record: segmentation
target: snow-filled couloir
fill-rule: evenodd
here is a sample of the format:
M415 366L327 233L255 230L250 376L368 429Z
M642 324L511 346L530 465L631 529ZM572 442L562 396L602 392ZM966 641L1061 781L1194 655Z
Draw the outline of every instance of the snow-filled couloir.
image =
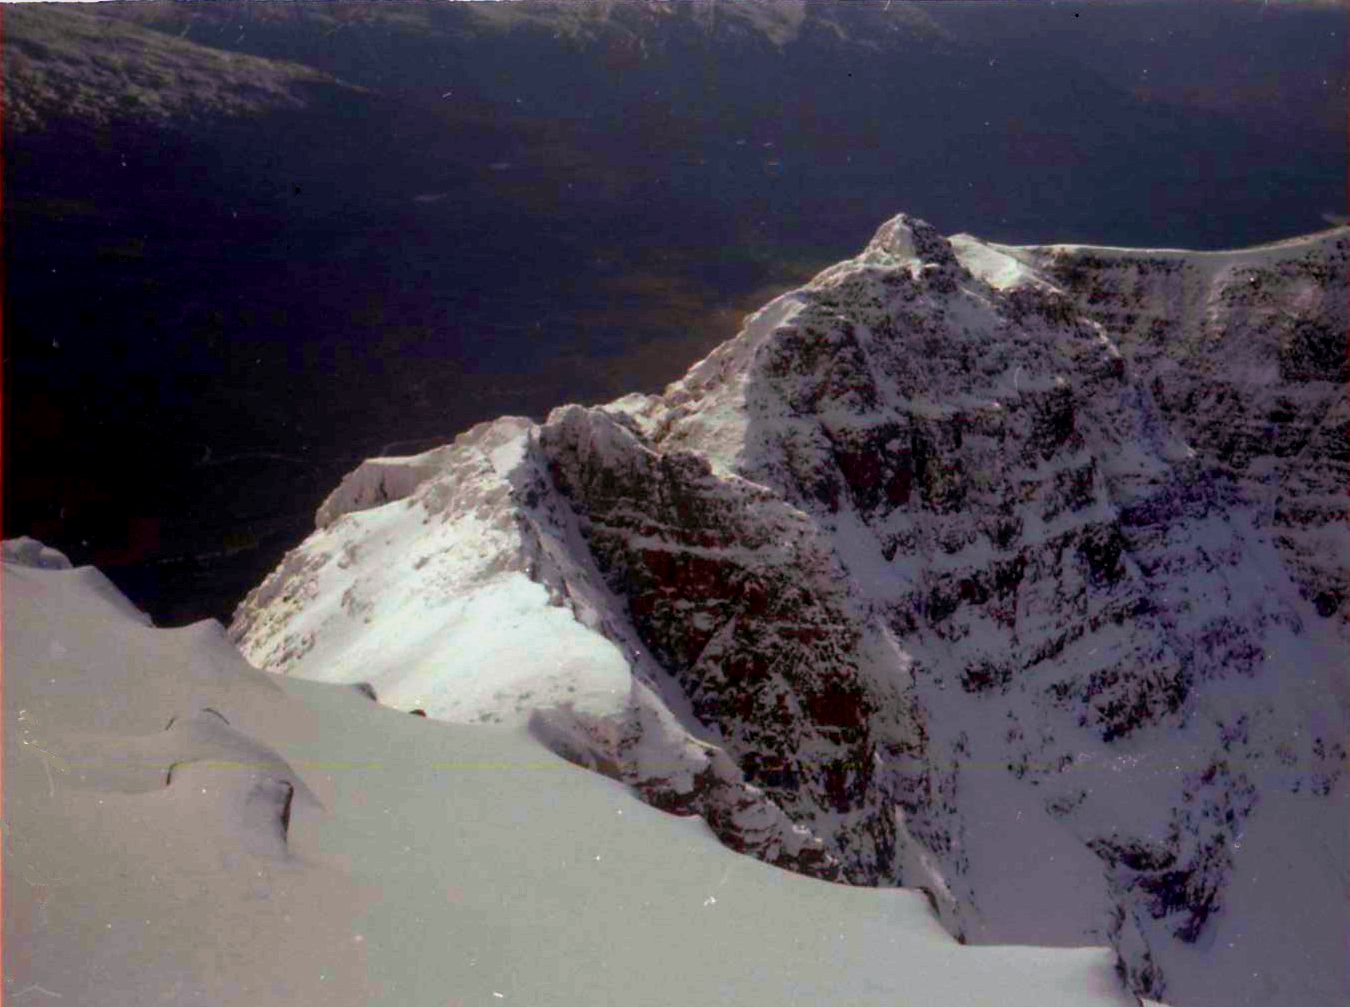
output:
M521 721L557 752L626 782L659 808L702 815L724 843L785 867L854 884L924 886L950 930L972 943L1113 944L1132 989L1182 1006L1343 1002L1350 989L1347 904L1346 657L1346 230L1233 252L998 246L901 216L885 223L864 251L748 317L744 329L658 396L632 395L601 407L563 406L541 423L511 417L479 426L424 456L366 461L323 504L316 532L240 605L230 634L256 666L305 678L369 683L382 702L450 721Z

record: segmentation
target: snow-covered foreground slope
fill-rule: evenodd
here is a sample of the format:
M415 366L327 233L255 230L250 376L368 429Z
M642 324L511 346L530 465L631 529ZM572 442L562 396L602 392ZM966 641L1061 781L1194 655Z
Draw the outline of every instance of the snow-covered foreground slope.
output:
M5 722L4 975L6 1002L121 1005L172 1004L532 1005L843 1004L1033 1007L1125 1007L1136 1002L1120 986L1109 950L960 947L938 924L920 892L851 888L787 873L724 849L697 817L676 818L643 805L617 784L554 757L519 726L439 724L379 707L355 689L265 677L244 664L213 622L171 631L152 629L96 570L70 570L59 555L22 541L6 544L3 577Z
M314 845L319 799L276 746L284 739L317 737L318 719L302 704L290 700L275 679L246 667L213 621L178 630L155 630L94 568L71 569L60 554L21 539L3 544L4 808L3 886L5 1003L122 1004L367 1003L363 954L352 924L379 896L317 855Z
M864 251L748 317L744 329L659 396L633 395L601 407L562 406L540 424L510 417L480 426L425 456L367 461L323 505L316 532L240 605L230 634L255 665L297 677L372 684L381 702L451 721L525 723L558 754L627 782L654 805L699 813L727 845L800 872L867 885L926 887L950 930L971 942L1112 943L1134 990L1185 1007L1345 1003L1350 991L1346 822L1347 647L1346 230L1236 252L997 246L900 216L884 224Z

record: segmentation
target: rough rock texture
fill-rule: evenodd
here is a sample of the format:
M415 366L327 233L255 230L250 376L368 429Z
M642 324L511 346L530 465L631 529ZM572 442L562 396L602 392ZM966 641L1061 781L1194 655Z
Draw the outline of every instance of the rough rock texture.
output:
M659 396L630 396L600 408L562 407L541 424L499 420L423 457L358 470L321 511L320 530L241 605L231 633L254 663L283 672L372 683L382 700L455 720L517 715L567 757L629 782L662 808L702 815L727 843L785 866L855 883L926 886L943 921L970 942L1112 943L1135 990L1180 1004L1342 1003L1346 992L1346 728L1346 231L1223 253L991 245L902 216L884 224L866 250L747 318L745 329ZM511 609L519 635L562 609L575 619L522 650L497 641L498 621L463 612L512 581L543 589ZM581 705L566 686L604 667L611 700Z

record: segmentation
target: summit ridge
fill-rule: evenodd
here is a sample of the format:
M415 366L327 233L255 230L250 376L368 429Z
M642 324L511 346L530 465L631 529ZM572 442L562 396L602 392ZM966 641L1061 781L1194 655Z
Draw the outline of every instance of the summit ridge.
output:
M787 868L852 884L925 887L947 928L971 943L1112 944L1132 990L1180 1005L1340 1003L1349 989L1346 904L1347 569L1346 228L1232 253L995 244L937 230L902 213L884 224L862 252L749 315L742 330L661 393L481 424L431 453L366 461L322 505L316 531L240 604L229 634L257 667L306 678L369 683L382 702L450 721L518 722L568 758L623 780L659 808L702 816L726 844Z

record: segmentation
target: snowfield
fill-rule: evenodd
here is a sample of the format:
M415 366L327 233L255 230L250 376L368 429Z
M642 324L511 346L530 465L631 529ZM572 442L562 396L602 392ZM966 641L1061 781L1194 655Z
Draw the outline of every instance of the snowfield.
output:
M175 630L154 629L96 570L69 568L60 555L21 539L4 546L4 982L7 1003L146 1004L527 1005L841 1004L928 1007L1124 1007L1138 1002L1120 986L1109 950L962 947L943 930L918 891L846 887L786 872L723 848L700 819L670 816L636 800L623 786L553 756L520 725L437 723L387 709L351 687L272 677L248 667L213 621Z

